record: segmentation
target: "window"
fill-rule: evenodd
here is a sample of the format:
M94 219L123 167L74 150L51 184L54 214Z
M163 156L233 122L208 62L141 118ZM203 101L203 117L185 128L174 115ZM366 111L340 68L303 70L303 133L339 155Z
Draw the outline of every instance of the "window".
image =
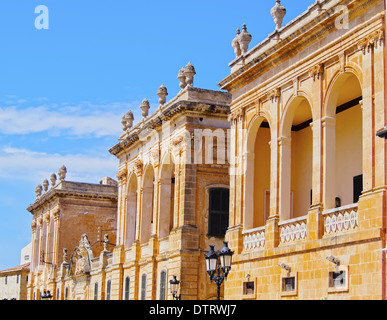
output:
M7 285L8 281L8 276L5 276L5 285Z
M94 289L94 300L98 300L98 282L95 282Z
M345 286L346 280L346 275L345 271L340 271L336 272L330 272L330 276L329 287L334 288L340 288Z
M61 289L57 288L56 295L56 300L60 300L60 290Z
M209 190L209 215L208 236L220 237L224 237L226 233L228 227L229 221L229 190L224 188L214 188Z
M245 282L244 285L243 291L244 295L250 295L254 294L255 290L255 283L253 282Z
M334 293L347 292L349 288L348 283L350 282L348 281L349 275L349 270L348 266L337 266L334 271L330 271L329 274L328 293Z
M360 176L355 176L353 179L353 203L358 203L360 197L363 190L363 175L358 175Z
M108 280L107 285L107 290L106 288L107 293L106 296L106 300L110 300L111 290L111 280Z
M159 300L166 300L166 272L167 271L163 270L160 275L160 295Z
M16 282L18 285L19 281L19 275L17 275L16 278Z
M282 291L285 292L290 292L295 291L295 277L286 277L282 279Z
M146 285L147 277L145 273L142 275L141 288L141 300L146 300Z
M65 292L65 300L68 300L68 287L66 287Z
M297 296L298 294L298 283L297 285L298 280L298 276L297 272L289 272L281 276L281 284L280 282L281 288L280 287L281 292L281 296L284 297Z
M125 300L129 300L130 286L130 279L131 278L127 277L125 279L125 293L124 298Z

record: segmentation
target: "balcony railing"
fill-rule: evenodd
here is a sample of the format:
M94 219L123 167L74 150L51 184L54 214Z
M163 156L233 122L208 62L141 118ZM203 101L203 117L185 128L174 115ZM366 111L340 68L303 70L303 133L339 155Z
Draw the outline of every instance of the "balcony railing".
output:
M324 220L324 235L329 235L336 234L342 232L354 230L358 228L358 203L353 204L329 210L323 212Z
M261 227L255 229L244 231L243 234L244 250L252 250L258 248L264 248L265 244L265 227Z
M293 219L282 222L279 223L280 240L280 244L290 243L296 241L305 240L307 236L307 216L297 218Z

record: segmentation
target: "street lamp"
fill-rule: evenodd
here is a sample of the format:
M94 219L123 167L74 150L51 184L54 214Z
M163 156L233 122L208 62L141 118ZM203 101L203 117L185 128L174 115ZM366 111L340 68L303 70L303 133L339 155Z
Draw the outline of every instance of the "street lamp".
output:
M42 296L41 295L41 299L46 300L51 300L53 297L48 289L47 292L45 289L44 292Z
M170 281L171 293L173 297L174 300L181 300L181 294L177 295L180 283L180 282L175 275L174 277L173 275L173 279L171 280Z
M230 250L228 246L228 242L223 242L224 246L222 250L217 252L214 251L215 246L210 244L210 250L207 254L204 254L206 261L207 272L209 276L211 283L214 282L217 286L217 300L220 300L220 288L223 282L223 281L227 280L228 275L231 269L232 259L234 252ZM218 258L221 261L218 264Z

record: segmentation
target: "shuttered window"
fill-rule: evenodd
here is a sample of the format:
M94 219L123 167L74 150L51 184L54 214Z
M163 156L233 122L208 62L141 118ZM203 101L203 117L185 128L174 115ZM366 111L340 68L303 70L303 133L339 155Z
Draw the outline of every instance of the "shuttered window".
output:
M125 300L129 300L130 284L130 279L131 278L127 277L125 279L125 298L124 298Z
M209 196L209 216L208 235L216 237L225 237L226 232L229 225L229 189L223 188L214 188L210 189Z
M141 288L141 300L146 300L146 284L147 278L146 274L144 274L142 275Z
M160 275L160 300L166 300L166 272L167 271L163 270Z

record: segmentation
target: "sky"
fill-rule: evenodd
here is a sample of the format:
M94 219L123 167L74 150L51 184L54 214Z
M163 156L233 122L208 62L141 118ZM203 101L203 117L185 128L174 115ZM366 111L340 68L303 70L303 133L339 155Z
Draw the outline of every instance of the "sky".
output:
M112 0L1 0L0 23L0 271L20 265L20 252L31 240L31 228L32 216L26 209L35 199L35 188L63 165L67 167L66 181L97 183L106 175L115 179L119 161L107 151L117 143L122 130L121 118L129 110L133 111L136 124L141 118L140 103L146 97L151 105L150 114L158 107L157 90L162 83L168 88L167 102L179 92L178 71L190 61L197 71L193 86L208 89L219 90L217 84L230 74L229 64L235 57L231 44L237 30L246 22L248 31L253 37L249 49L260 43L276 28L269 11L275 4L275 0L247 0L240 2L228 0L176 0L154 1ZM313 0L282 0L282 4L287 8L284 25L306 10ZM48 29L36 28L42 23L40 10L34 11L41 4L48 9Z

